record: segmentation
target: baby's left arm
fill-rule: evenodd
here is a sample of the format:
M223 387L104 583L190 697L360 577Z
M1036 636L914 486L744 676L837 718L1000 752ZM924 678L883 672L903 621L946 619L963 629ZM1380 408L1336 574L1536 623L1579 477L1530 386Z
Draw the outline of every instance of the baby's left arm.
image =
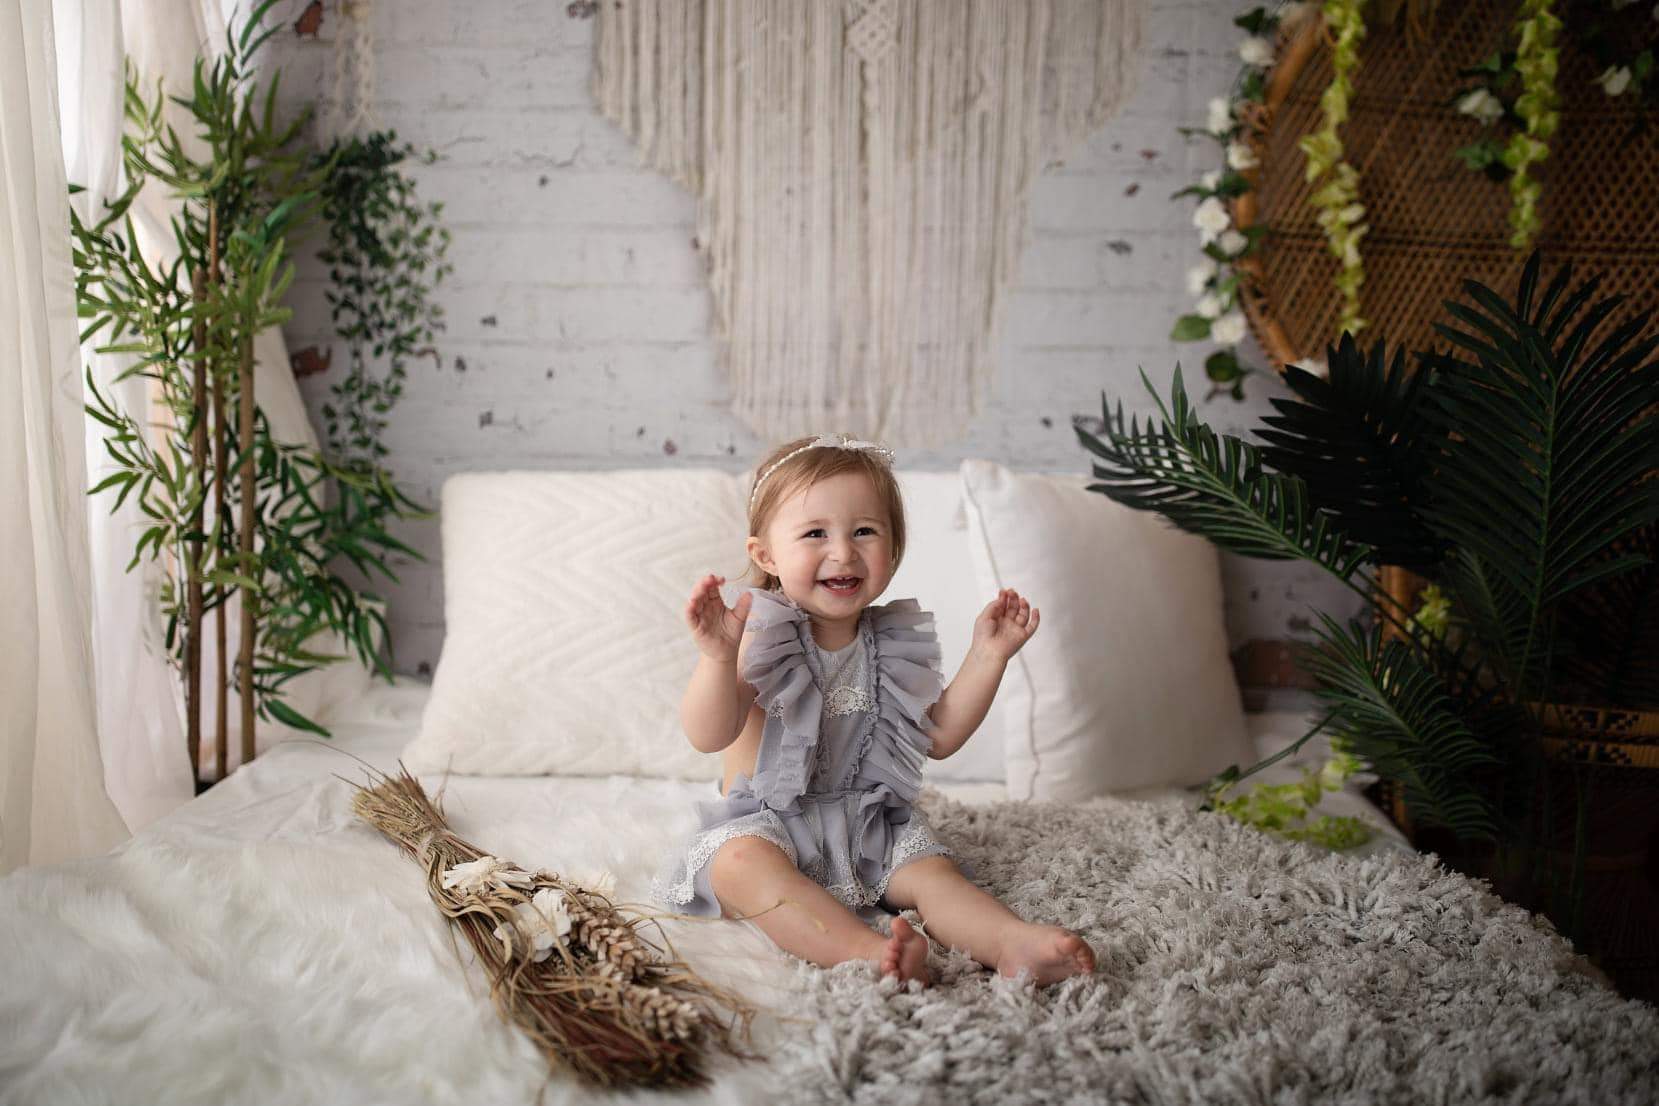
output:
M1003 589L975 620L972 644L960 670L928 713L935 727L928 732L933 742L928 755L941 760L955 753L979 727L989 710L1009 660L1037 630L1040 613L1012 589Z

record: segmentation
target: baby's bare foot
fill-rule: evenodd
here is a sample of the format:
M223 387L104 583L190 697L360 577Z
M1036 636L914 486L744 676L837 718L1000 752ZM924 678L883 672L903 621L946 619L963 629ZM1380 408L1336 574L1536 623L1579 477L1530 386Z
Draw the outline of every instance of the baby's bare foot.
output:
M892 934L885 947L881 961L881 971L883 975L897 975L901 983L917 978L925 988L931 981L926 969L926 963L929 945L926 937L919 933L903 917L895 917L892 926Z
M1004 939L1003 949L997 963L998 974L1011 978L1026 970L1038 986L1044 986L1077 974L1092 974L1095 969L1095 959L1092 948L1076 934L1058 926L1025 924Z

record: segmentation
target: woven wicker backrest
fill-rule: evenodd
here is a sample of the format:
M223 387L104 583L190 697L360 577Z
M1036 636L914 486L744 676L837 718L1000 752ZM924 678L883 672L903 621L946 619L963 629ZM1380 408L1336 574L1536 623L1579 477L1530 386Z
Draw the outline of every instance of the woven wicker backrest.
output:
M1359 170L1369 232L1361 243L1365 274L1360 313L1370 324L1359 340L1420 349L1448 344L1431 330L1432 322L1448 322L1441 301L1460 297L1463 278L1476 279L1509 296L1526 259L1509 246L1509 188L1464 167L1452 154L1481 136L1478 122L1456 112L1452 94L1466 83L1456 72L1512 44L1513 3L1442 1L1427 39L1409 43L1405 23L1368 27L1355 77L1350 119L1341 131L1348 159ZM1534 169L1542 184L1540 247L1547 267L1569 260L1581 274L1602 273L1604 292L1629 294L1634 307L1659 303L1659 120L1637 135L1636 95L1610 98L1596 85L1594 60L1572 42L1570 28L1563 32L1560 69L1561 121L1546 160ZM1330 56L1319 20L1311 20L1296 41L1286 44L1271 79L1265 129L1255 142L1261 162L1255 195L1240 203L1239 222L1262 222L1270 229L1259 263L1260 295L1247 298L1246 309L1255 334L1275 364L1321 355L1334 336L1340 301L1332 283L1339 269L1310 208L1299 139L1320 125L1319 98L1331 78Z

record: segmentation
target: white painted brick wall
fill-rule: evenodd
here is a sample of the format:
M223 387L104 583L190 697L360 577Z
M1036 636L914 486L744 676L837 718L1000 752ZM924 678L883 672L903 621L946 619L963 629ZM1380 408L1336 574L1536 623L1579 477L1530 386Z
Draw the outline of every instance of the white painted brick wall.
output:
M566 0L383 1L376 6L377 119L443 159L416 172L425 196L445 202L455 271L443 292L449 322L440 364L416 361L388 431L389 466L417 496L435 504L442 481L452 473L478 469L705 465L742 469L766 446L729 413L730 391L709 346L710 299L694 244L695 202L664 177L639 167L632 144L594 109L588 89L594 22L568 14ZM1201 392L1203 347L1170 343L1169 327L1186 305L1182 273L1197 257L1189 203L1168 196L1213 163L1213 145L1184 141L1175 128L1196 122L1236 73L1235 1L1147 0L1139 92L1121 115L1042 177L1032 196L1031 233L1019 280L1005 300L999 371L988 407L952 448L904 456L905 466L947 469L966 456L990 457L1024 470L1087 471L1087 459L1069 426L1072 414L1097 413L1102 389L1130 410L1149 410L1138 367L1164 392L1177 359ZM1306 605L1352 610L1344 592L1311 568L1224 558L1230 639L1307 637ZM437 523L408 526L401 535L430 560L398 565L402 583L388 588L397 669L429 671L442 645L442 594ZM276 35L266 62L282 66L289 108L324 87L341 18L331 0L320 38ZM305 257L294 287L290 349L330 344L323 267ZM1235 433L1253 425L1282 386L1252 379L1247 403L1219 397L1201 409L1213 426ZM315 421L338 370L301 382Z

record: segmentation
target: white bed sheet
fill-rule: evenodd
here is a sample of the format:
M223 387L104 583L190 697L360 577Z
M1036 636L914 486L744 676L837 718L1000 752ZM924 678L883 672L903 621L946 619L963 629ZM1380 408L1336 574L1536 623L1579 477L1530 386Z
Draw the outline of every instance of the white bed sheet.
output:
M19 871L0 883L0 946L15 969L0 1002L0 1103L64 1099L85 1102L530 1102L546 1077L540 1058L492 1010L476 969L465 970L412 862L352 814L347 780L364 780L363 762L388 772L416 730L428 687L406 684L377 690L329 719L333 740L287 742L100 859ZM711 783L614 777L450 777L443 806L455 831L498 856L582 878L606 869L616 876L618 899L652 912L647 889L665 851L693 829L693 800L712 796ZM743 993L762 1008L754 1044L764 1055L781 1034L800 1031L787 1015L792 977L801 968L750 922L665 920L662 927L678 952L708 979ZM765 1066L721 1063L707 1092L618 1096L616 1102L771 1102L788 1075ZM1410 847L1357 791L1329 797L1322 810L1365 817L1379 832L1363 852ZM959 801L981 803L1006 798L999 783L945 783L937 790ZM1251 716L1264 749L1292 736L1299 715ZM583 1102L584 1088L560 1077L542 1101ZM1295 768L1279 766L1267 778L1294 779Z

